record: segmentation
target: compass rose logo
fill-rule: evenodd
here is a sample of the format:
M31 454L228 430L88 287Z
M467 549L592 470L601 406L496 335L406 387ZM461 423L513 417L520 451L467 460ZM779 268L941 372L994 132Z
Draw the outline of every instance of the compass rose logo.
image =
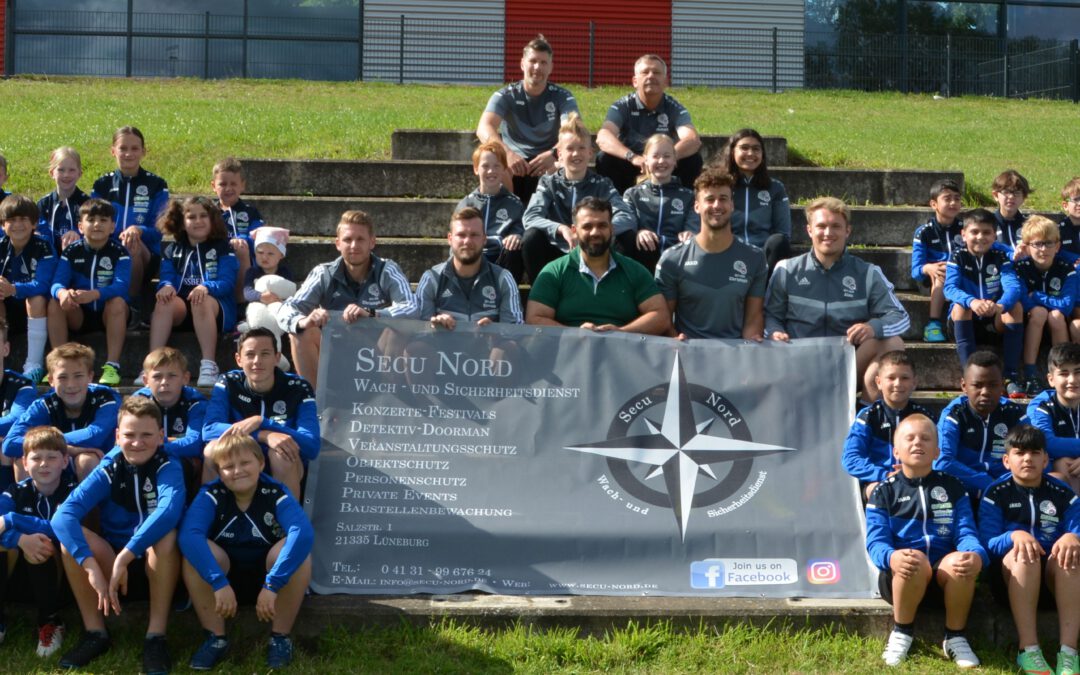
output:
M638 394L619 410L634 410L636 414L620 413L612 423L605 440L568 446L563 449L607 457L612 476L627 493L649 504L672 509L681 536L685 540L692 509L712 505L731 496L741 488L750 476L754 458L796 449L753 442L744 418L727 398L707 387L688 383L677 353L668 383ZM643 420L648 433L631 433L631 427L639 415ZM731 437L709 434L718 421ZM649 469L643 480L636 478L634 467ZM714 469L714 465L725 465L728 471L721 479ZM652 408L661 408L663 412L659 422L651 418ZM661 476L663 485L652 486Z

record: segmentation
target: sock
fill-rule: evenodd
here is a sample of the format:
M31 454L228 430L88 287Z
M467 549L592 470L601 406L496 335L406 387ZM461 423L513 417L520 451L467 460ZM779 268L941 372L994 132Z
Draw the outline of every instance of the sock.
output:
M1041 651L1040 645L1036 644L1034 645L1030 645L1025 647L1020 651L1031 653Z
M272 631L271 634L271 638L277 637L279 638L288 639L290 635Z
M938 317L931 316L928 321L928 325L932 325L936 324L940 327L942 323L941 319L942 318Z
M1023 368L1024 378L1028 380L1037 378L1037 373L1035 364L1024 364Z
M154 638L164 638L164 634L162 633L155 633L147 632L145 638L146 640L150 640Z
M85 631L87 635L93 635L108 639L107 638L109 637L107 629L103 629L99 630L90 631L90 630Z
M118 372L120 369L120 365L118 362L112 361L107 361L105 365L109 365L113 366Z
M958 355L963 369L971 355L976 349L974 326L972 320L954 320L954 329Z
M26 372L34 367L41 367L44 355L45 346L47 341L47 320L44 318L27 318L27 357L24 366L24 372Z
M944 635L945 640L947 640L958 637L964 637L964 628L957 630L953 630L946 627Z
M1072 656L1077 655L1077 649L1075 648L1064 645L1061 645L1060 650L1064 654Z
M893 630L900 633L910 636L914 636L914 622L903 624L894 621L894 626Z
M1016 374L1020 359L1023 346L1023 326L1020 324L1007 324L1005 327L1005 333L1003 339L1003 361L1005 374Z

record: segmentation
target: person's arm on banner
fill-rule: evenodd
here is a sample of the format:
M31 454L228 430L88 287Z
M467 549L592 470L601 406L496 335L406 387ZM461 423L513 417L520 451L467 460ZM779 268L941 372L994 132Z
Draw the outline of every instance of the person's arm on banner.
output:
M525 324L561 327L565 325L556 320L556 308L561 297L561 290L559 282L555 274L549 266L545 266L534 281L527 301Z
M788 270L785 264L788 261L781 261L776 265L766 291L766 298L764 311L765 333L768 338L773 340L786 341L790 340L785 324L787 313L788 296L787 287Z
M422 275L415 293L418 305L418 318L421 320L431 320L437 313L435 304L437 288L437 280L434 273L430 270L426 270Z
M499 303L499 323L514 324L523 324L524 318L521 303L521 296L520 291L510 272L504 269L499 276L498 283L501 288Z
M871 318L868 322L873 329L875 338L881 339L900 336L910 327L910 318L908 313L894 293L894 287L885 277L880 268L875 265L870 265L867 276L869 307Z
M398 265L393 260L385 260L380 279L380 285L389 294L391 302L390 306L385 308L376 310L375 315L382 317L405 318L416 318L419 308L417 299L411 288L407 278Z
M582 328L586 328L599 332L616 331L655 335L669 335L671 328L671 323L667 303L660 294L655 294L638 305L639 317L632 321L620 327L609 324L599 325L588 323L582 324Z
M282 303L277 319L281 329L291 334L296 334L302 329L298 324L310 314L320 307L326 289L330 280L329 272L321 265L311 270L301 287L297 292Z

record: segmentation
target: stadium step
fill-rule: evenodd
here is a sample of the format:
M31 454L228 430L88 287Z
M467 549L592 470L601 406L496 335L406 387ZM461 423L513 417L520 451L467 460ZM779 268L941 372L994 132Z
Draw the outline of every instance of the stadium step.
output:
M478 143L473 131L456 130L400 129L393 132L391 138L391 157L395 160L444 160L471 161L471 155ZM769 164L773 166L782 166L788 164L787 138L775 136L764 136L765 149ZM706 135L702 134L702 153L705 160L719 154L729 138L729 135Z
M449 161L379 161L264 159L243 159L250 194L317 196L398 197L418 196L451 199L463 196L475 188L476 182L470 163ZM926 203L928 186L941 178L950 178L962 184L964 176L958 172L800 167L774 167L769 173L784 183L790 198L795 201L811 199L821 195L832 195L856 204L899 205L920 205Z

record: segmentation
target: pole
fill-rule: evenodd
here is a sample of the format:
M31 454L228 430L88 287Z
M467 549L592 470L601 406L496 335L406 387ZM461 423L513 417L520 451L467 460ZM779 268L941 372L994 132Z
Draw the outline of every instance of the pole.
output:
M242 77L246 79L249 75L248 58L248 43L249 21L249 5L248 0L244 0L243 5L242 32Z
M358 50L358 60L357 64L358 80L363 82L364 76L364 35L365 31L364 22L364 14L365 4L364 0L359 0L358 5L358 40L357 44Z
M404 60L405 38L405 15L401 13L400 18L399 41L399 84L403 84L404 80Z
M773 26L772 33L772 93L778 93L778 28Z
M591 20L589 22L589 50L587 86L591 89L594 85L594 72L595 50L595 22Z
M210 32L211 16L209 11L205 12L204 25L204 66L203 79L209 79L210 43Z
M126 45L126 61L125 74L128 78L132 77L133 67L133 8L134 0L128 0L127 7Z

